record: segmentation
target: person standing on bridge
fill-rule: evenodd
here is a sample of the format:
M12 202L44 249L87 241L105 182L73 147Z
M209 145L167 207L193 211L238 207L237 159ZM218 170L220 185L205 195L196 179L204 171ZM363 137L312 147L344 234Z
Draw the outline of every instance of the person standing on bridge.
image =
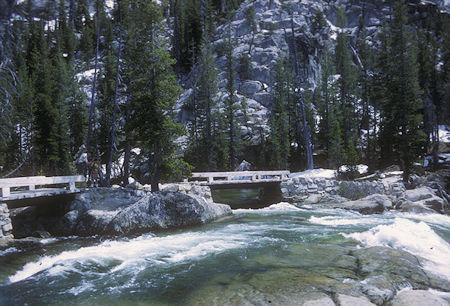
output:
M100 163L98 159L96 158L90 162L90 175L91 187L98 187L99 175L100 167Z

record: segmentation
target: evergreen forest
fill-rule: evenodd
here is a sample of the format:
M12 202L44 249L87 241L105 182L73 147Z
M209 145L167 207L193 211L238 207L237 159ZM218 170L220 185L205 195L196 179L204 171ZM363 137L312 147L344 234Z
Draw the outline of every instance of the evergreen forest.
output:
M450 125L450 14L436 4L427 6L426 18L418 18L413 9L418 1L388 0L389 12L374 30L368 26L364 11L359 12L357 25L346 9L338 7L324 11L316 9L303 25L298 22L302 15L294 1L238 0L163 0L159 1L121 0L79 0L37 1L2 0L0 4L2 23L0 30L0 177L85 174L85 170L76 163L82 152L101 163L101 186L128 185L130 176L157 191L159 182L182 181L193 171L234 171L244 159L256 170L285 170L300 171L316 167L342 169L342 178L356 178L359 163L367 165L370 173L396 163L403 170L405 182L428 159L430 169L439 169L439 125ZM255 82L254 75L260 75L255 59L275 32L284 38L271 61L270 75L266 82ZM259 2L267 3L273 16L280 16L280 23L266 23ZM263 104L250 99L244 94L253 85L258 87L253 96L266 98ZM306 40L321 42L314 52L307 48ZM237 30L238 25L246 31L245 48ZM312 71L308 59L313 57L317 64Z

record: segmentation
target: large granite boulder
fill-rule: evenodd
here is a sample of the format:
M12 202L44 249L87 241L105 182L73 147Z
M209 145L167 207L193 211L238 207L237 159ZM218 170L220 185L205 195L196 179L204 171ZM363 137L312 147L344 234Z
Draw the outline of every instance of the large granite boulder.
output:
M127 234L178 227L183 227L203 224L232 213L231 208L227 205L208 202L202 198L195 197L180 193L164 192L152 194L145 197L121 211L113 218L106 229L108 233L117 234Z
M402 197L399 198L395 206L397 210L398 209L404 212L425 213L434 213L438 212L442 213L445 211L447 204L446 200L436 195L436 191L433 189L425 186L418 188L405 191Z
M405 212L420 214L428 214L437 213L433 209L426 207L423 203L415 202L410 201L405 199L399 199L396 204L395 208L400 211Z
M433 190L431 188L425 187L421 187L415 189L407 190L405 191L404 198L410 201L415 202L432 198L435 194Z
M76 200L70 205L71 210L62 217L52 230L53 235L76 235L80 236L103 235L125 235L151 231L157 231L170 228L190 226L203 224L232 213L231 208L227 205L214 203L210 200L200 196L190 195L180 192L165 191L154 193L149 193L142 191L136 191L122 188L117 190L105 189L91 189L77 196Z

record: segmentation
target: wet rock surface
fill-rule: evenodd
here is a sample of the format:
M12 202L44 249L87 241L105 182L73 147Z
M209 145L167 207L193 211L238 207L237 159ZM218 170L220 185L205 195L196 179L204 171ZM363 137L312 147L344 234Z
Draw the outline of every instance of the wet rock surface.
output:
M428 291L422 290L413 290L409 291L404 291L399 293L388 305L391 306L408 306L412 305L419 306L445 306L449 305L450 301L444 299Z
M260 271L254 274L251 269L238 275L221 276L216 278L208 285L198 291L189 301L189 305L221 305L228 304L251 305L346 305L351 306L362 305L414 305L449 305L447 304L432 304L437 301L446 301L434 293L422 290L433 288L442 292L446 292L450 282L445 280L441 280L441 285L432 284L427 273L423 271L419 258L406 252L384 247L375 247L350 250L336 245L325 244L320 246L307 244L303 244L280 253L277 262L273 264L271 269ZM270 255L260 255L254 266L256 272L258 266L276 260ZM418 299L419 304L400 304L406 301L411 302L410 298L425 292L423 299ZM292 262L293 257L298 258L299 266L293 266ZM405 288L411 288L415 291L401 291ZM431 304L420 304L427 299ZM307 267L314 263L314 270ZM415 292L410 294L405 292Z
M339 208L349 210L353 210L358 212L362 214L368 214L381 213L388 209L392 207L392 201L385 195L375 194L358 200L352 201L346 201L339 203L324 203L318 204L322 207L333 208Z

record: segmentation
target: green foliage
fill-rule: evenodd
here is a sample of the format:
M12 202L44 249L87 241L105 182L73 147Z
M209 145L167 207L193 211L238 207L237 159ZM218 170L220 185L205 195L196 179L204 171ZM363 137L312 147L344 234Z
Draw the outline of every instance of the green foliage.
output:
M196 76L197 82L196 88L193 92L190 103L192 111L195 117L190 129L190 147L187 155L190 162L194 164L196 168L209 171L215 170L217 166L217 157L218 145L214 129L218 122L220 115L216 108L218 100L217 97L218 89L217 85L218 79L218 74L210 45L204 44L200 55L198 76Z
M241 80L246 80L250 78L252 71L252 65L250 57L249 58L248 54L243 54L239 59L238 73Z
M182 158L171 155L173 156L168 156L168 158L163 160L161 167L162 176L161 179L164 182L181 182L185 178L191 176L191 173L194 167L182 159Z
M273 105L270 118L270 125L271 131L268 140L267 147L269 159L268 161L271 168L276 169L288 169L289 167L291 138L290 140L291 123L289 119L289 103L290 99L293 95L292 90L292 76L289 64L289 59L281 56L275 65L274 74L273 99L272 103Z
M410 169L415 157L419 155L424 141L424 135L421 129L422 117L421 109L422 103L418 75L417 52L417 43L411 29L407 24L406 11L406 7L403 1L395 1L394 17L389 27L388 62L385 81L385 85L388 90L388 95L386 101L382 106L383 130L382 136L387 137L397 155L398 160L404 172L404 181L409 180ZM385 152L385 154L393 154L390 152Z
M160 38L162 29L161 25L162 15L157 5L151 1L144 3L135 3L131 12L133 22L129 31L126 51L124 57L127 68L127 87L130 97L131 120L127 124L129 130L133 133L148 157L151 180L152 190L158 190L158 182L164 174L163 169L173 169L167 166L173 163L166 159L174 155L174 139L186 131L182 126L174 122L173 108L181 89L171 68L174 63L168 51L166 42Z
M329 142L332 135L330 120L330 108L333 102L336 95L336 84L331 78L334 73L334 64L332 58L332 54L325 48L321 61L322 73L320 81L320 85L317 90L317 100L318 114L320 118L319 126L318 139L318 145L323 148L328 149L330 146Z
M323 13L321 10L317 9L315 13L312 25L312 29L313 33L315 33L319 32L324 28L327 26L327 22Z

